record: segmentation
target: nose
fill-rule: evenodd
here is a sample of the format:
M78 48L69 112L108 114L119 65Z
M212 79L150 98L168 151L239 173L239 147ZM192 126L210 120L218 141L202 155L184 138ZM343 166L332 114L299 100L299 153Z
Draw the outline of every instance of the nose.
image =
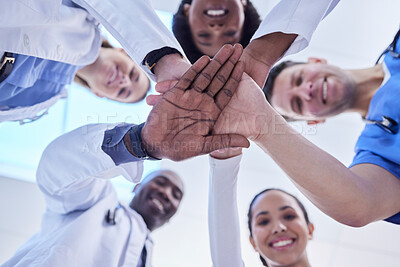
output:
M220 31L224 26L224 24L222 23L209 23L209 27L213 30Z
M120 87L120 88L129 86L131 84L131 80L130 80L128 75L124 74L123 74L122 78L121 78L119 83Z
M302 99L303 99L306 101L310 101L313 97L314 96L313 89L313 83L309 81L310 82L305 82L300 85L298 89L298 92Z
M273 226L272 231L273 234L277 234L281 232L285 232L287 229L287 228L281 221L277 221Z

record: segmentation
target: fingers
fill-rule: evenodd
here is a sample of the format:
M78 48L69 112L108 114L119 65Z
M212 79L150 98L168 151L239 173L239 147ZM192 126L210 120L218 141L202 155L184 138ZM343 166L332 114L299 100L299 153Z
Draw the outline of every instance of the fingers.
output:
M170 80L166 81L158 82L155 87L156 92L160 93L164 93L171 89L177 84L178 80Z
M238 62L235 67L224 86L217 94L215 97L215 102L216 104L219 108L221 111L227 105L232 97L236 91L244 71L244 66L242 62Z
M242 46L238 44L234 45L234 50L232 54L229 58L223 65L216 74L214 78L209 86L206 90L206 92L210 97L214 97L218 92L225 84L230 76L230 75L236 64L239 60L243 50Z
M199 73L199 75L193 83L192 85L192 89L198 92L203 92L210 84L216 74L225 63L230 58L234 51L233 47L230 45L224 45L205 68L204 69L204 70Z
M186 71L186 72L174 87L175 88L185 91L186 90L190 87L197 76L209 63L210 61L209 57L205 56L202 56L201 58L194 63L190 69Z
M151 106L153 106L157 104L162 98L162 95L149 95L148 97L147 95L146 102L147 104Z
M237 134L223 134L219 135L215 135L207 136L204 139L204 144L202 153L209 153L216 150L225 148L234 147L239 147L248 148L250 145L248 139L241 135Z

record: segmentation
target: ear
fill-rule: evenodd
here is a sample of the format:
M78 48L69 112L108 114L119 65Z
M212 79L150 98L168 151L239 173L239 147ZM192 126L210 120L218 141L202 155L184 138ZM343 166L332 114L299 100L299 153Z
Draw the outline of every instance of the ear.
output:
M313 223L309 223L308 226L309 234L308 232L309 236L308 238L310 241L313 237L313 232L315 228L314 227Z
M324 119L322 120L309 120L307 121L307 125L309 125L309 126L323 123L327 120Z
M311 57L309 57L307 62L310 63L316 63L327 64L327 60L323 58Z
M253 238L251 237L253 236L249 236L249 240L255 251L258 252L258 250L255 243Z
M132 191L133 192L134 192L138 191L138 187L139 188L141 183L137 183L134 187Z
M191 5L187 3L185 4L184 5L184 13L187 18L189 17L189 13Z

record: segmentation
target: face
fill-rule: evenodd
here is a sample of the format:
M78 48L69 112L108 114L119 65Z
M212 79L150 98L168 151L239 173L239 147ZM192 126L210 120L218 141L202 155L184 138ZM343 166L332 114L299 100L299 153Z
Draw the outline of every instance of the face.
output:
M283 70L277 77L275 81L271 101L272 106L281 114L291 118L310 120L323 119L343 112L350 108L354 100L355 82L351 79L349 74L340 68L319 61L305 64L300 64L289 67Z
M252 230L252 236L250 240L255 250L260 253L267 262L275 266L294 264L307 261L306 248L308 240L312 238L313 226L311 223L307 225L302 211L294 198L280 191L272 190L264 193L257 198L253 205L251 222Z
M242 34L242 29L244 21L244 9L246 5L246 0L193 0L191 5L187 4L185 6L185 13L188 19L193 39L195 44L200 51L206 55L213 57L224 44L234 44L240 41Z
M171 177L167 178L163 176L158 176L146 182L135 189L135 195L130 204L131 207L142 216L147 225L147 226L151 231L161 226L169 220L176 212L183 196L183 182L177 177Z
M90 75L87 76L87 81L93 93L100 97L105 97L119 102L128 103L136 102L144 97L148 90L150 81L142 70L138 66L122 49L116 48L101 48L99 56L95 62L89 66Z

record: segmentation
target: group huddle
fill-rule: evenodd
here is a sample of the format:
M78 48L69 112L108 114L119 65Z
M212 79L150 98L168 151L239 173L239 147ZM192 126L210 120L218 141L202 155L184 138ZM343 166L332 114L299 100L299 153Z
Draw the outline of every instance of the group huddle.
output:
M0 42L0 121L33 122L43 116L58 99L67 97L66 85L74 81L99 96L126 103L134 103L145 99L153 107L146 121L138 125L125 123L85 125L61 136L48 145L41 158L36 175L37 184L45 196L46 208L40 231L27 241L3 266L151 266L152 246L151 232L165 224L177 211L185 192L183 182L176 171L164 169L157 170L142 178L144 160L170 159L176 162L208 153L210 163L208 216L210 248L213 266L220 267L244 266L241 251L236 191L242 151L253 142L274 160L301 192L319 209L340 223L358 228L379 220L400 225L400 134L397 127L400 122L400 93L398 79L400 75L400 54L399 32L374 66L361 69L344 69L328 64L324 58L311 58L306 62L283 61L275 64L281 57L295 53L307 47L318 23L334 9L339 0L297 1L280 1L262 21L250 0L182 0L173 20L173 34L166 29L147 1L71 0L52 0L45 5L40 1L15 0L8 3L11 9L25 15L10 20L8 31L13 33L7 42ZM307 244L313 235L314 227L305 208L296 196L279 188L262 189L253 199L248 210L249 240L264 266L310 266L306 250ZM355 155L349 168L298 134L288 122L298 120L319 123L344 112L357 112L367 123L355 146ZM119 175L136 184L130 204L121 203L109 180ZM122 44L123 49L113 48L100 34L100 23ZM155 89L158 95L147 95L151 86L149 78L157 82ZM0 15L7 17L6 11L0 11Z

